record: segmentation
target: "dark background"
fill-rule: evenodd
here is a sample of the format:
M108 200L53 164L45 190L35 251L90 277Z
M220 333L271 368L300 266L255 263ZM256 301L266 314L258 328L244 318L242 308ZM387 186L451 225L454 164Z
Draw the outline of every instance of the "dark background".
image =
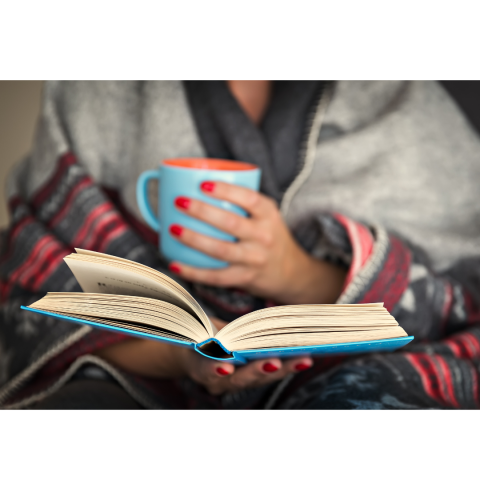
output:
M480 134L480 81L441 81L440 83L443 85L460 106L476 129Z

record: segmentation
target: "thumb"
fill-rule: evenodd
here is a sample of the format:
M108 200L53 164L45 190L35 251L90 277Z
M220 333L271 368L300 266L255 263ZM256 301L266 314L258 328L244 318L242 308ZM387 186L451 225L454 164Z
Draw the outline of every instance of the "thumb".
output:
M223 377L233 374L236 368L231 364L226 362L212 362L212 365L210 365L210 371L213 375ZM209 317L211 321L217 329L219 331L229 323L224 321L223 321L215 317Z

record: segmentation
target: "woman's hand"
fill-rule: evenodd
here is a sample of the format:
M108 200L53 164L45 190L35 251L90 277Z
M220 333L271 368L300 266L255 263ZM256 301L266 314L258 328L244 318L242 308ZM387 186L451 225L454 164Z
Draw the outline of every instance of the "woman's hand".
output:
M204 386L210 394L215 395L259 386L283 379L286 375L308 369L312 366L313 362L310 357L301 357L282 361L278 358L274 358L254 361L242 366L235 366L229 363L211 360L191 350L184 349L179 353L183 356L182 363L186 373L191 379Z
M246 218L198 200L181 197L176 199L175 204L183 213L209 224L237 238L237 242L224 241L203 235L180 225L171 225L170 232L177 240L212 257L228 262L229 266L223 269L200 269L177 262L170 263L170 270L186 280L210 285L226 287L239 287L254 295L270 299L283 304L318 303L334 303L341 293L346 273L342 268L310 257L296 242L285 224L275 203L269 198L253 190L221 182L204 182L201 187L204 193L214 198L228 201L241 207L249 213L250 217Z
M235 366L230 363L212 360L202 356L190 349L182 349L178 351L179 363L186 375L206 388L208 392L214 395L256 387L283 379L286 375L309 369L313 364L312 358L306 356L283 360L273 358L254 361L242 366ZM215 318L211 320L220 331L227 323Z
M282 361L278 358L274 358L255 361L243 366L235 366L230 363L212 360L202 356L193 350L162 342L132 338L125 341L102 349L96 352L98 356L129 372L153 378L175 378L188 377L205 387L209 393L215 395L263 385L283 378L290 373L302 371L311 367L313 363L312 359L308 357L299 357ZM212 319L219 331L226 323L216 319Z

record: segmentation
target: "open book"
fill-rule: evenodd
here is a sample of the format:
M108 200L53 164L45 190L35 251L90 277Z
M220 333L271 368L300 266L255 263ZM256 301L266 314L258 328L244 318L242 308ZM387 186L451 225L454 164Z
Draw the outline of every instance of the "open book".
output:
M91 251L76 249L76 252L64 258L84 292L50 293L25 309L43 314L129 334L189 346L207 357L244 364L247 360L277 356L320 355L358 353L367 351L394 350L412 341L381 303L369 304L288 305L263 309L241 316L218 332L197 302L187 291L171 278L153 269L132 261Z

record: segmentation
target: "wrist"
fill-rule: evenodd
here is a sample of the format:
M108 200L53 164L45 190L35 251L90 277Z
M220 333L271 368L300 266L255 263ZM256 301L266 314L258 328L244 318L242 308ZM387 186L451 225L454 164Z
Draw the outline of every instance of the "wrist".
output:
M288 280L288 285L286 285L282 299L282 303L299 304L330 304L336 302L342 291L347 273L345 269L339 266L323 260L315 259L302 250L301 256L297 257L297 261L291 266L291 273L285 276Z
M185 364L183 360L183 351L187 349L170 344L151 340L135 339L130 339L123 342L97 351L96 354L109 362L129 372L147 377L156 378L177 378L185 375Z
M191 356L193 352L191 349L182 347L173 347L172 352L172 359L175 363L176 367L175 366L176 373L178 378L185 377L189 377L189 365L191 360Z

